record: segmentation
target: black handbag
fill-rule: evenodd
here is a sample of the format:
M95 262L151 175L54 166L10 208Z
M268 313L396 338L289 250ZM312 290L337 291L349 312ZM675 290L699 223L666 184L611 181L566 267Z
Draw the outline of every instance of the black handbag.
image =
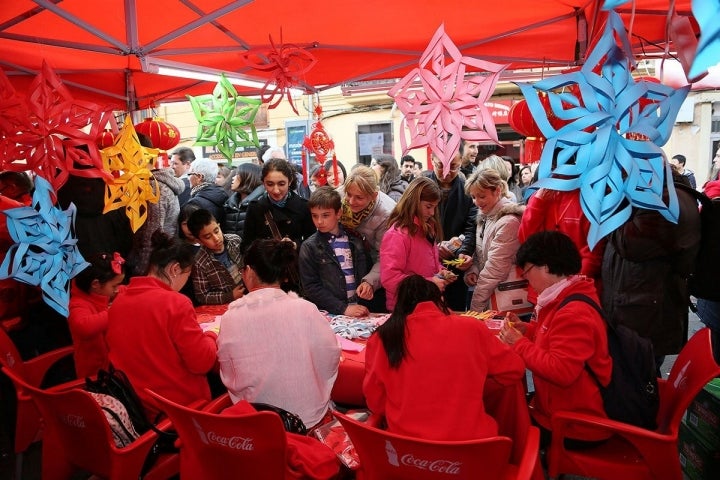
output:
M280 417L287 432L303 435L307 435L307 429L300 417L279 407L273 405L262 403L250 403L257 411L269 411L277 413Z

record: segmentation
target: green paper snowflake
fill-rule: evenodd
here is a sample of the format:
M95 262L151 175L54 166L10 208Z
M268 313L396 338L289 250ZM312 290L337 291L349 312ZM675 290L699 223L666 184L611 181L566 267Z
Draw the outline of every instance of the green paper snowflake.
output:
M194 145L199 146L214 146L231 162L238 146L247 146L254 145L259 147L259 142L254 124L254 120L261 104L261 100L240 96L225 76L221 74L221 78L211 94L194 97L188 95L194 114L199 123L197 139Z

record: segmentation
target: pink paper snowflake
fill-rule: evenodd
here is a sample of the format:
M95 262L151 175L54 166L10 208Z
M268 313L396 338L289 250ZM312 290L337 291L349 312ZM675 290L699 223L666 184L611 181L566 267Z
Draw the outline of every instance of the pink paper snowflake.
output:
M497 133L493 119L485 103L493 93L500 74L507 66L463 56L444 30L444 26L440 25L420 60L419 65L398 82L387 94L394 99L404 116L401 125L401 131L409 130L410 142L401 133L401 144L404 154L414 148L428 146L443 164L443 170L447 172L452 159L459 149L460 140L498 142ZM470 75L467 68L478 69L477 73ZM419 79L422 88L417 88L412 84Z

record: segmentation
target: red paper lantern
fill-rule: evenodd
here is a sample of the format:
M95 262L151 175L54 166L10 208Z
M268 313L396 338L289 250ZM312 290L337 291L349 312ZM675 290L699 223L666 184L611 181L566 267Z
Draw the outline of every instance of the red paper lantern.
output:
M96 139L96 143L99 149L103 149L113 145L115 140L116 136L110 129L106 129L101 133L100 133Z
M151 139L154 148L164 150L168 150L176 146L180 141L180 134L178 129L173 125L157 118L146 118L144 121L135 126L135 130L147 136Z
M541 137L542 133L531 114L526 100L523 99L511 106L508 115L508 123L513 129L522 135L528 137Z

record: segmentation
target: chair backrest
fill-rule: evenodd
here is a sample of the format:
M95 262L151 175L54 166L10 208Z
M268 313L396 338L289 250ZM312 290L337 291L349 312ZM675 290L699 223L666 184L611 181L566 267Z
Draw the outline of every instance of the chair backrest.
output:
M340 413L334 412L336 417L344 427L358 454L363 480L401 480L452 479L456 480L486 478L502 478L508 465L512 442L508 437L497 437L468 441L431 441L408 437L381 430L355 420Z
M708 382L720 374L720 368L714 359L711 338L711 332L709 328L703 328L694 334L680 352L661 391L661 401L658 416L658 431L662 433L677 434L682 416L692 401Z
M271 480L284 478L286 469L286 434L280 417L272 412L261 412L237 415L226 415L194 410L173 402L149 390L145 390L158 402L160 407L170 418L180 438L180 472L182 478L225 479L231 476L238 478L250 478L256 480Z
M43 439L43 448L62 449L61 455L67 463L105 478L110 478L113 450L117 450L114 443L109 425L99 405L85 390L73 389L61 391L47 391L36 388L26 383L14 371L2 366L2 371L18 386L30 394L39 409L45 423L45 431Z

